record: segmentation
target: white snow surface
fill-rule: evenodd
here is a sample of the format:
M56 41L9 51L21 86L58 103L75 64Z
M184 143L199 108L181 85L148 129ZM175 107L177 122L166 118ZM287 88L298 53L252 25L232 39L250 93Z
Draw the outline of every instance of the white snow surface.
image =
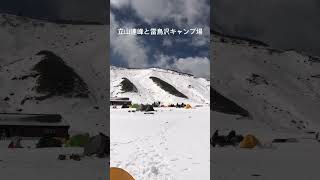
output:
M222 43L217 36L213 40L213 45L212 86L221 93L231 99L250 112L252 117L255 121L259 121L274 127L295 130L308 130L318 128L320 122L318 119L320 112L318 108L320 104L320 78L312 77L320 74L320 61L316 62L310 61L311 57L292 51L276 51L270 48L256 45L249 45L243 42L235 43L231 41L223 42ZM258 84L250 83L249 80L252 74L256 74L260 76ZM293 124L292 120L298 122Z
M240 135L253 134L266 146L253 149L243 149L231 147L225 147L211 148L211 174L213 180L255 179L274 180L281 180L285 179L296 180L307 179L314 180L318 179L319 147L319 142L314 139L315 135L309 132L319 131L319 118L320 114L319 107L320 79L316 77L320 72L319 58L306 55L293 51L279 51L267 47L256 45L243 41L215 35L212 40L212 52L213 56L211 84L213 88L245 109L250 113L250 117L242 117L215 112L211 112L211 133L218 129L225 134L234 129ZM296 138L298 142L279 144L271 143L274 138ZM256 74L260 77L252 81L252 74Z
M41 148L39 149L35 148L36 140L22 140L22 146L26 148L18 149L8 149L7 147L11 140L2 140L0 143L0 152L1 156L0 161L0 167L1 179L13 180L26 179L43 180L41 179L50 180L68 180L73 179L86 180L90 179L97 180L106 180L107 178L106 170L107 164L107 160L93 157L85 157L80 161L76 161L68 159L62 161L57 159L60 154L70 155L71 154L83 154L83 148Z
M210 180L210 149L209 140L210 134L209 127L210 119L209 107L200 107L202 108L190 109L162 108L156 108L155 114L145 114L142 112L129 113L127 109L111 109L111 130L110 134L111 142L111 156L110 163L111 167L119 167L124 169L130 173L135 179L142 180L193 180L197 179L206 180Z
M161 69L157 68L141 69L132 69L122 68L111 66L110 69L110 97L129 97L133 103L151 103L159 101L165 103L181 103L204 104L209 104L210 100L210 82L203 78L199 78L189 75L169 70ZM183 98L175 96L169 93L162 89L149 78L151 77L156 77L168 83L174 87L179 91L188 97L188 99ZM131 92L122 92L120 84L123 79L121 78L126 78L129 80L137 87L138 91L137 93Z

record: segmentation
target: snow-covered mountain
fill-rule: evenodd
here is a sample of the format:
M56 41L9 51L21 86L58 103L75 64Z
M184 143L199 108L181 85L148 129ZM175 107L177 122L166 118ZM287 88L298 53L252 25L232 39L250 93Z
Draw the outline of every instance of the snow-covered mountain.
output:
M311 131L319 128L320 123L319 119L320 115L319 106L320 108L320 58L314 57L293 51L275 50L260 42L247 39L242 39L215 33L211 39L213 60L211 78L212 91L217 93L212 93L212 101L214 113L212 117L216 122L212 124L216 130L218 128L241 129L246 132L252 132L263 133L255 127L264 127L268 133L278 130L282 131L299 132ZM243 126L239 126L240 122L230 121L224 119L235 119L241 115L248 117L249 121L243 120Z
M210 100L210 82L203 78L198 78L191 75L164 69L155 68L143 69L129 69L116 67L112 66L110 69L110 97L128 97L135 103L151 103L156 101L160 101L166 103L188 103L205 104L209 104Z
M80 24L65 24L49 22L12 15L6 14L0 14L0 57L0 112L44 113L60 113L66 120L70 122L72 131L88 131L92 133L107 131L105 116L106 118L107 83L100 82L107 82L107 74L105 71L107 67L108 48L107 47L109 26L105 25Z

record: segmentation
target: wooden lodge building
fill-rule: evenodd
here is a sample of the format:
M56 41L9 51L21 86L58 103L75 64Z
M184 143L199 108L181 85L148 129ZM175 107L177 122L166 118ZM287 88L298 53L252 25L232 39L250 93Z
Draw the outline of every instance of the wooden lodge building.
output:
M0 137L4 138L7 137L12 137L16 136L23 137L41 137L45 136L58 137L65 138L69 136L68 131L70 127L62 117L61 115L57 114L30 114L8 113L0 113Z
M111 98L110 99L110 105L113 106L118 106L127 105L131 105L132 103L132 102L129 98L123 97L113 97Z

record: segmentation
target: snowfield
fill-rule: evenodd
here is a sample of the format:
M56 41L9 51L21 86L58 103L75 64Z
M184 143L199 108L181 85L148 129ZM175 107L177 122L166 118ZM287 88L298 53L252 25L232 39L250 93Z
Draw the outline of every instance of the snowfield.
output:
M217 109L211 112L211 133L218 129L225 135L231 130L235 130L238 135L254 134L264 146L251 149L241 149L237 147L211 147L211 174L213 180L255 179L274 180L299 180L303 179L314 180L319 179L318 167L320 143L315 140L315 134L319 131L320 125L319 97L320 93L319 69L320 65L319 58L306 55L293 51L276 50L256 43L214 34L212 40L212 51L213 57L211 86L226 98L238 105L250 114L246 117L240 115L234 104L226 103L216 104ZM298 142L286 143L271 143L274 138L294 138ZM214 96L211 102L216 103Z
M33 147L36 141L26 140L22 141L22 147L31 146L30 148L16 149L8 149L7 147L10 142L9 140L7 141L0 141L0 169L1 179L14 180L29 179L38 180L58 180L56 179L65 180L75 179L80 180L86 180L90 179L95 180L105 180L107 176L106 170L102 170L107 167L106 159L101 159L93 157L84 157L81 161L67 160L61 161L57 159L59 154L83 154L83 148L45 148L37 149Z
M252 119L242 118L238 116L227 115L222 113L213 112L211 113L212 125L212 132L214 132L217 128L226 134L231 130L235 130L241 134L254 134L265 147L257 147L253 149L242 149L238 147L219 147L215 148L211 147L211 179L216 180L225 180L244 179L253 180L257 179L272 180L281 180L285 179L296 180L306 179L311 180L315 180L319 178L319 172L317 164L319 163L320 159L319 153L320 149L320 143L314 139L314 135L303 132L296 132L288 130L279 131ZM291 143L271 143L274 138L296 138L299 142Z
M239 179L254 180L258 179L271 180L282 180L286 179L293 180L300 180L302 179L315 180L319 179L319 169L317 165L320 160L318 155L320 148L319 143L311 140L306 140L297 144L286 144L278 145L276 150L264 149L255 149L251 150L230 148L216 149L213 152L213 160L211 166L212 180L230 180Z
M156 108L154 114L145 114L142 112L128 112L128 109L110 109L111 131L110 163L111 167L119 167L125 169L137 180L193 180L197 179L206 180L210 180L210 149L209 145L210 131L209 127L210 119L210 111L208 106L191 109L163 108Z

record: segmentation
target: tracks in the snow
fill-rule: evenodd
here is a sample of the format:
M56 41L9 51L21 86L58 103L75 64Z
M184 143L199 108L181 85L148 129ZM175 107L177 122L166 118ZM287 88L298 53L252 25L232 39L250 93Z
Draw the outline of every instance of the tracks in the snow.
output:
M174 177L172 177L172 172L170 164L170 160L167 159L160 151L163 147L167 147L167 139L165 135L167 131L167 127L166 127L154 136L149 136L137 139L134 141L129 141L125 143L111 143L111 164L118 167L123 168L132 174L136 179L143 180L174 180ZM126 161L121 161L117 160L117 156L123 156L117 152L118 147L115 146L127 146L129 154Z

